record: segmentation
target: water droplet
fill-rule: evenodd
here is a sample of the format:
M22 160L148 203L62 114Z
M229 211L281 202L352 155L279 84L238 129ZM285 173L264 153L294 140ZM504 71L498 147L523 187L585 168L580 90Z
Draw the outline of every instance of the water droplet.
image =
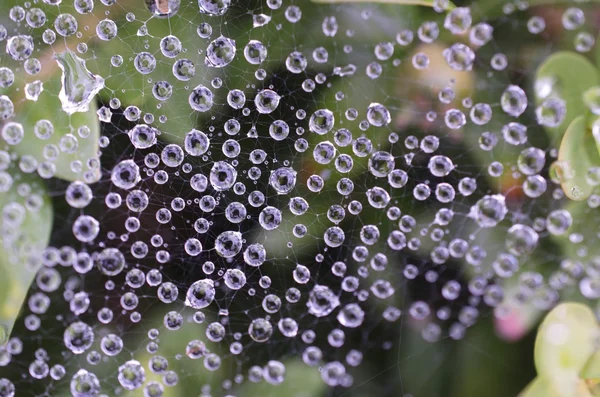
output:
M86 66L86 62L71 51L67 49L65 52L54 55L57 62L62 71L62 76L61 81L62 85L59 94L59 99L61 102L63 111L70 115L76 112L84 112L89 109L89 105L97 93L104 88L104 79L90 72Z

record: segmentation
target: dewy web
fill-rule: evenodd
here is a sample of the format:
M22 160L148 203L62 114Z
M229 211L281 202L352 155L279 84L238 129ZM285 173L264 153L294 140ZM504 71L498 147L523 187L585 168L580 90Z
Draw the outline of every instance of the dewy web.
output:
M559 127L569 115L568 99L554 94L551 81L534 88L541 101L517 77L512 49L503 45L477 6L453 8L443 0L434 1L433 8L362 4L317 5L306 0L3 0L4 25L0 25L0 187L3 209L0 227L4 252L14 269L25 266L37 272L21 314L0 349L0 397L71 395L77 397L126 395L163 396L183 385L195 385L183 395L244 396L253 384L284 384L291 370L317 377L320 384L332 390L351 391L359 382L357 372L380 354L401 347L403 327L411 326L429 343L462 339L481 316L494 316L500 324L526 306L542 312L552 308L564 293L594 300L600 298L600 262L597 229L588 234L573 219L598 219L600 167L585 169L585 183L565 192L560 187L569 170L558 158L559 139L546 139L543 130ZM574 2L562 15L563 28L577 33L573 51L586 54L595 44L584 28L586 5ZM501 18L532 38L543 37L547 22L541 17L517 20L527 4L508 2ZM55 213L48 242L28 241L29 231L50 204ZM412 27L402 13L429 13L426 21Z

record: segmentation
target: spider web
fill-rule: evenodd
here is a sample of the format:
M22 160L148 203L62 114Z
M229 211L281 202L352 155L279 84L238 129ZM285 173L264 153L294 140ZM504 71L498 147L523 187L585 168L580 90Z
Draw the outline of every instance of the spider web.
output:
M145 381L137 385L149 396L151 381L160 380L166 393L184 385L186 395L242 395L255 365L264 368L262 382L279 383L273 361L284 363L289 372L302 360L329 386L331 395L358 395L365 390L391 395L418 391L404 390L402 364L415 358L401 355L407 332L420 334L434 348L461 339L480 318L507 316L503 303L514 303L515 292L537 276L543 280L525 300L541 311L552 307L564 285L539 271L566 258L542 223L549 214L565 206L560 187L551 181L548 173L558 145L546 136L535 118L531 88L534 66L555 50L551 33L531 34L530 16L518 10L493 20L494 37L482 46L474 45L467 32L453 35L444 26L446 15L426 8L360 4L319 5L307 2L233 2L222 15L198 14L199 3L183 1L169 18L155 16L142 1L97 2L92 13L79 15L69 4L34 4L53 16L71 12L79 22L79 34L45 45L39 38L41 32L20 22L13 33L29 34L52 55L77 50L91 72L105 78L105 87L97 97L101 112L111 114L101 125L101 178L90 185L94 199L83 209L70 208L64 197L70 182L48 179L56 213L50 247L44 253L42 265L63 282L49 293L52 305L30 317L33 296L42 290L39 281L29 293L29 308L24 308L4 352L12 351L4 368L18 395L67 395L80 368L96 375L102 394L125 395L124 382L117 379L118 368L129 360L138 360L145 369ZM546 164L538 172L549 185L538 198L526 193L517 159L525 147L542 148ZM205 132L211 147L200 156L185 155L175 168L156 160L174 145L182 147L186 134L193 129ZM96 265L101 252L112 247L124 255L126 266L120 274L108 276L97 267L81 268L72 263L75 253L88 252ZM540 237L534 252L506 259L507 234L513 225L526 225ZM226 162L236 168L238 185L222 190L209 182L204 190L191 187L194 175L210 176L214 162ZM529 93L528 111L518 118L507 117L499 98L509 84L521 85ZM507 210L495 227L483 227L472 214L481 199L501 196ZM79 320L92 328L95 342L81 354L74 354L64 342L65 329ZM451 70L441 51L454 43L470 44L477 55L468 72ZM198 312L184 305L190 285L204 278L215 284L215 300ZM236 56L223 68L210 67L206 62L210 44L222 37L235 40ZM130 159L139 166L140 180L132 189L119 189L114 182L114 167ZM371 164L375 152L391 154L394 169L403 171L407 179L396 187ZM72 225L83 215L93 216L101 227L98 236L88 243L75 239ZM229 259L215 249L219 236L228 231L242 233L242 249ZM210 110L201 113L190 108L189 93L201 83L214 94ZM295 186L283 195L274 190L269 176L283 167L295 170ZM156 128L158 141L146 149L132 144L131 131L141 123ZM511 120L527 127L527 142L518 146L504 141L501 130ZM249 64L243 50L251 40L260 40L269 54L259 65ZM502 35L515 29L537 44L537 53L524 53ZM270 113L261 112L254 99L265 89L280 95L278 106ZM326 108L336 120L325 135L317 134L310 118ZM242 255L250 244L262 244L267 258L260 266L250 266ZM104 18L115 21L119 34L111 41L99 41L95 28ZM195 64L195 75L186 82L173 76L173 64L183 58ZM104 353L99 342L110 333L124 340L122 351L114 357ZM131 286L132 269L163 277L156 285ZM148 75L135 70L136 56L144 51L153 55L156 65ZM168 36L178 37L182 50L171 59L160 51L161 40ZM271 231L259 219L266 207L280 209L281 222ZM240 202L248 213L243 221L235 224L225 217L229 204ZM268 320L273 333L262 341L248 329L255 320ZM493 116L484 123L476 123L470 112L476 104L489 104ZM148 198L147 207L138 213L125 204L132 190ZM202 340L207 350L200 360L192 360L185 348L191 340ZM435 156L451 161L451 169L443 176L433 174L429 161ZM230 269L241 269L246 281L238 290L225 282ZM268 130L280 119L290 127L286 138L276 141ZM172 92L167 100L156 99L152 91L156 82L171 83ZM288 206L292 196L305 199L309 207L303 215L294 215ZM84 291L90 306L77 315L72 308L74 295ZM226 99L233 89L244 90L246 102L237 110ZM304 56L308 65L296 71L285 62L296 51ZM293 319L299 330L288 337L277 327L281 319ZM326 161L313 151L323 143L335 148L334 156ZM191 238L201 242L202 253L192 257L184 247ZM382 107L391 117L380 125L367 114ZM380 208L367 199L377 189L390 200ZM333 136L343 128L351 132L352 143L342 146ZM336 247L325 236L334 229L344 231L343 242ZM335 161L345 154L354 163L347 173ZM357 320L340 319L341 312L359 307ZM279 299L280 307L269 314L264 299ZM127 106L136 106L141 114L137 121L127 117ZM366 242L365 226L379 232L375 242ZM167 287L179 291L173 303L160 290ZM492 149L483 149L491 131L499 140ZM315 315L314 305L334 306L328 314ZM202 23L210 25L213 33L203 38L197 31ZM265 152L265 159L254 164L249 159L258 149ZM52 377L50 366L64 365L65 375ZM105 200L120 195L123 203L111 209ZM156 357L169 363L167 369L151 368ZM325 286L331 294L314 301L319 286ZM162 223L156 218L159 209L170 213L170 220ZM436 189L441 185L454 193L449 201ZM354 184L351 192L340 192L339 181ZM309 178L323 182L323 188L309 188ZM239 122L239 132L226 133L233 120ZM98 315L112 311L112 320L101 322ZM252 195L265 197L258 205L248 203ZM206 220L208 230L199 232L198 219ZM178 330L169 330L168 322L182 321ZM473 4L472 15L489 12ZM138 303L124 309L123 299L132 299ZM443 87L455 97L442 101ZM427 38L434 22L440 33ZM175 373L179 380L172 385L165 379ZM175 198L186 205L175 211ZM464 118L457 129L452 117ZM221 363L209 371L211 359ZM44 373L36 380L32 368ZM256 17L268 23L256 27ZM58 99L58 90L45 93ZM228 2L205 2L214 7ZM308 353L319 355L312 363Z

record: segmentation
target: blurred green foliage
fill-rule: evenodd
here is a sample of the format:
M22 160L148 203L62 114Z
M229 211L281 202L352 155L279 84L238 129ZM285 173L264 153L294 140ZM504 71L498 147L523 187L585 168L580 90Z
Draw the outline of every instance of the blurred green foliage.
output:
M465 339L459 341L445 340L436 345L422 341L418 324L404 324L399 351L393 351L356 375L355 386L346 394L355 396L386 395L401 395L406 392L429 396L464 396L483 395L490 397L513 395L529 380L531 365L523 364L531 354L531 339L510 345L496 337L493 322L488 317L469 330ZM562 140L558 159L574 166L572 179L564 179L563 190L571 199L582 200L589 196L584 170L593 164L600 165L591 132L590 120L583 95L588 88L599 83L597 68L583 56L572 53L559 52L543 60L536 74L528 76L534 85L548 78L552 80L550 93L568 99L568 113L562 126L546 130L551 142ZM524 394L529 397L584 395L578 393L582 379L598 379L598 355L587 341L590 330L597 326L590 311L583 306L560 306L547 316L539 332L536 344L535 363L539 376ZM146 109L158 107L167 120L162 126L161 141L181 143L190 125L202 127L208 114L197 117L189 111L186 96L177 96L167 106L148 94L146 77L133 72L132 63L117 72L108 62L93 62L94 67L119 94L123 106L136 105ZM56 100L59 84L57 72L48 82L36 106L22 105L31 111L21 112L23 125L29 130L36 120L47 118L64 127L59 130L65 133L85 124L93 130L88 139L81 139L78 154L57 161L57 177L74 181L69 165L74 158L88 158L97 154L100 125L95 121L96 103L89 112L66 117ZM226 370L198 374L198 363L185 357L185 343L204 333L204 328L188 323L181 331L165 332L160 338L161 353L172 359L179 354L184 356L181 360L170 360L178 373L186 374L174 388L167 388L165 396L183 396L207 383L217 386L227 378ZM307 397L327 394L317 368L306 367L295 357L286 361L287 379L283 386L276 387L263 383L234 386L232 393L241 396L274 396ZM0 287L0 320L9 331L16 317L15 308L26 301L26 290L36 271L8 263L16 254L21 262L24 254L18 244L10 248L17 251L1 253L0 269L10 276L2 279L4 288ZM243 66L244 60L240 56L231 66L237 73L225 76L223 70L200 67L195 77L188 82L174 82L174 90L206 83L216 77L226 79L228 87L252 91L246 82L250 80L250 72ZM48 244L52 222L52 204L48 195L42 192L43 204L37 217L27 216L23 224L23 239L41 248ZM432 5L433 1L389 0L383 9L398 17L399 23L416 25L434 15L427 9L396 9L402 4ZM167 20L153 19L144 25L153 33L152 37L139 38L134 24L125 24L120 34L138 46L145 39L155 48L159 39L171 33L172 29ZM353 76L351 93L353 106L362 109L366 107L375 88L368 77ZM556 348L542 336L563 310L568 313L559 321L569 329L573 343ZM240 25L231 28L230 34L241 43L253 38L272 44L279 40L279 31L269 25L254 37ZM322 236L326 223L317 219L329 205L329 195L323 194L311 204L312 219L308 226L310 235ZM502 18L504 1L477 2L473 8L487 19ZM277 258L291 235L291 223L285 223L277 237L267 241L267 249ZM116 40L108 43L95 43L96 58L106 61L113 55L120 52L124 42ZM305 30L318 30L325 8L306 7ZM14 149L19 155L28 154L40 159L41 147L38 140L27 140ZM284 51L273 51L264 69L272 73L280 67L286 55ZM358 41L373 42L385 36L383 23L381 30L361 31ZM593 216L585 205L575 208L571 201L567 206L578 220ZM172 75L171 64L159 63L155 78L160 80ZM367 158L357 160L349 177L357 179L367 166ZM306 155L303 159L305 172L318 173L323 169ZM485 80L485 74L464 73L466 86ZM195 25L181 26L181 36L195 41ZM295 36L295 47L309 46L310 34ZM319 98L320 107L339 108L335 98ZM306 249L306 258L315 250L307 240L296 243L296 250ZM475 100L486 101L498 94L498 87L480 94ZM145 364L151 356L142 347L132 355ZM467 136L464 151L477 150L478 140ZM331 93L349 87L343 78L333 82ZM526 310L527 330L534 325L538 314ZM567 257L575 257L572 246L566 242L559 247ZM411 107L414 97L402 97L396 108ZM399 77L406 85L429 86L431 82L424 79L408 82ZM115 93L105 89L100 95L101 102L107 103ZM514 36L496 36L498 46L506 45ZM395 390L382 390L378 388L382 376ZM115 372L114 361L105 365L105 376ZM402 197L399 205L413 208L418 205ZM491 232L485 239L498 246L498 236ZM1 197L6 203L15 197L14 189ZM492 190L502 190L499 181L489 180ZM45 183L38 177L33 183L43 192ZM396 88L391 75L389 93L393 98ZM185 18L196 11L191 6L182 11ZM593 238L594 228L584 228L587 238ZM124 15L112 15L119 25L125 19ZM15 182L29 177L14 173ZM383 130L382 135L371 138L386 143ZM365 214L365 220L376 220L378 216ZM508 148L502 155L509 159L512 154ZM51 142L56 143L62 134L55 134ZM532 258L532 268L542 261ZM530 1L531 5L547 4L541 1ZM586 226L586 222L577 222L576 228ZM333 186L341 176L332 177ZM159 326L161 317L152 320ZM333 48L333 43L324 43L329 49ZM423 218L433 215L424 211ZM225 102L224 96L215 100Z

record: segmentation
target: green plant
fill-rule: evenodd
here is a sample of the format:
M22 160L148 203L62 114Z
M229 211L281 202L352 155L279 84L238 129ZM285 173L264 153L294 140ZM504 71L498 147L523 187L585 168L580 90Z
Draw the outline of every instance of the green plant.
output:
M586 305L575 303L562 303L549 312L539 327L535 345L535 364L538 375L522 393L520 397L588 397L600 395L600 390L597 386L600 379L600 347L597 340L600 335L600 327L594 314Z
M92 184L99 176L100 170L99 149L100 127L97 115L96 101L91 101L88 108L69 115L62 110L61 103L56 97L61 87L61 79L66 78L49 52L44 52L40 56L47 64L43 72L26 71L22 69L11 77L9 85L3 87L8 95L0 97L1 101L11 101L15 115L10 121L0 123L2 134L0 141L9 150L0 152L2 159L0 209L5 216L0 225L0 274L0 345L9 336L20 309L23 305L33 279L42 264L41 256L50 239L54 215L52 201L46 186L46 179L56 177L72 182L85 180ZM18 166L11 164L11 158L19 158ZM18 87L26 87L19 92Z
M560 143L558 154L558 160L553 166L554 177L558 179L565 194L572 200L579 201L587 199L591 194L597 184L597 174L600 169L599 143L593 131L598 128L597 102L599 77L598 70L588 59L577 53L564 51L553 54L544 61L537 70L534 89L538 106L538 119L542 112L553 112L552 108L548 104L554 100L562 101L567 109L559 126L546 127L549 136Z

